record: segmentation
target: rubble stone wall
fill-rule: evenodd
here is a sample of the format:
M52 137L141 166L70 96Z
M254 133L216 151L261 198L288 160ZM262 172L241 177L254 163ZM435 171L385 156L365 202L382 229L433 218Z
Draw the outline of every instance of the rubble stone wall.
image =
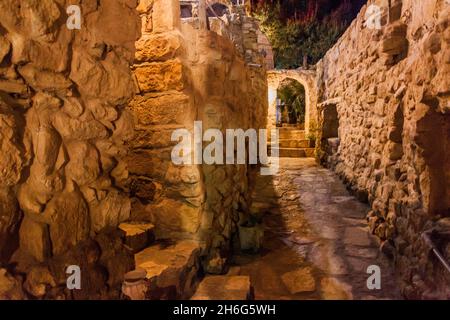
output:
M123 274L133 267L133 259L123 248L120 237L112 232L119 223L129 218L131 205L125 189L128 176L127 165L123 160L127 152L127 141L133 135L132 117L125 107L134 94L134 85L130 66L134 58L135 42L139 37L140 23L135 9L137 4L135 0L88 0L76 1L54 0L1 0L0 5L0 241L1 266L8 268L9 276L2 270L2 280L10 283L13 292L6 293L7 297L70 298L118 297ZM80 265L85 271L82 278L83 293L68 292L66 288L66 269L68 265ZM70 30L66 25L69 17L65 10L71 5L77 5L81 10L81 29Z
M136 135L131 145L132 151L127 160L132 179L130 191L132 199L132 220L152 222L155 226L156 234L159 239L197 239L202 246L205 270L212 273L222 273L239 221L249 208L249 165L175 165L171 159L172 150L178 142L170 139L175 129L188 129L193 134L194 121L202 121L204 131L210 128L222 130L224 137L226 129L243 128L265 128L267 106L265 68L251 67L247 65L242 55L231 40L209 30L199 30L195 23L181 23L178 1L154 0L150 6L140 9L144 27L142 37L138 42L134 70L138 85L137 96L129 106L135 115ZM262 65L264 58L255 56L254 61ZM162 16L166 17L164 21L158 19ZM204 148L210 143L204 142Z
M380 238L382 251L393 256L401 276L404 296L411 298L450 298L449 275L421 237L422 233L432 230L441 232L431 237L448 262L450 258L450 248L448 236L450 213L449 144L450 138L450 5L444 0L411 1L369 1L339 41L317 65L319 92L320 117L325 125L321 141L322 161L335 170L361 198L369 201L372 207L368 219L371 231ZM371 3L382 7L381 30L367 27L366 10ZM338 140L329 133L332 126L338 126ZM333 107L337 112L337 119L333 114Z

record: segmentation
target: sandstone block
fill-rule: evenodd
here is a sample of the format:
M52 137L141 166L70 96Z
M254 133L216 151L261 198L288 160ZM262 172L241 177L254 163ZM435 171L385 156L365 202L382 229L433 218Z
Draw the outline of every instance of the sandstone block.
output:
M181 46L180 35L176 33L166 33L162 34L153 34L148 36L144 36L136 42L136 61L141 62L162 61L174 58L177 54Z
M62 74L48 71L40 71L30 64L22 67L19 67L18 71L31 87L36 90L40 90L52 92L65 92L72 86L72 82L64 77Z
M15 278L8 273L6 269L0 269L0 300L18 300L25 299L25 295L22 289L22 284L20 280Z
M88 208L81 194L76 191L66 191L51 199L46 208L43 214L50 222L50 237L52 245L52 250L54 255L58 255L63 253L68 250L79 242L88 238L90 230L89 221L89 213Z
M149 299L168 298L179 298L189 296L189 291L193 286L190 282L195 281L195 274L198 270L198 261L200 251L198 245L195 241L184 240L169 246L158 245L154 245L142 251L135 255L136 266L145 270L149 288L148 293ZM194 279L189 279L188 274L194 274Z
M170 232L189 233L195 233L198 229L200 225L200 220L201 208L191 206L185 202L168 198L163 200L159 203L154 205L149 205L146 210L147 210L152 218L152 221L155 225L155 230L158 238L161 237L165 238L170 236Z
M92 227L94 231L98 232L104 228L110 227L111 228L117 228L121 222L128 220L130 216L131 207L131 203L130 199L126 196L120 193L116 190L112 190L107 193L104 199L100 201L90 205L91 213L91 219Z
M155 237L153 231L155 225L148 223L128 222L130 223L121 223L118 228L125 232L125 244L129 247L136 253L142 250L153 242Z

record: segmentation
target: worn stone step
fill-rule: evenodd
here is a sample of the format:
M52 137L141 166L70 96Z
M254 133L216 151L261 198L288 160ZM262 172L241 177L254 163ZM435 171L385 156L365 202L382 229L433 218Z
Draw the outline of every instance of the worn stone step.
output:
M146 299L154 300L169 299L189 299L195 291L199 280L198 276L200 265L199 257L200 251L198 242L190 240L182 240L176 243L157 243L135 254L135 262L136 268L145 270L145 275L146 291L145 295Z
M250 300L254 299L253 288L252 288L249 276L227 275L209 275L211 276L206 276L200 284L197 290L191 300Z
M282 126L282 128L298 128L301 127L297 124L291 124L283 123Z
M314 157L315 149L313 148L270 148L270 154L272 154L272 150L278 150L279 154L278 155L279 157L296 158Z
M155 239L154 230L154 225L150 223L140 222L127 222L119 224L119 229L124 232L124 242L128 247L132 249L133 253L137 253L147 247L153 243Z
M310 148L311 144L310 140L304 139L296 140L298 139L279 139L278 144L280 148ZM271 145L272 147L272 142Z
M280 128L279 133L279 139L292 139L301 140L305 139L305 131L303 130L298 130L287 128Z

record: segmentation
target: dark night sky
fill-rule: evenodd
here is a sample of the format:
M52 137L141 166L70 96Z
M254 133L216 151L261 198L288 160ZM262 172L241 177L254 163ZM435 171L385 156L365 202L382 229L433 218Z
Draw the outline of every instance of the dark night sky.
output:
M332 13L337 13L338 19L353 20L361 8L368 0L252 0L255 6L259 3L266 3L273 4L280 1L282 10L282 15L281 19L284 20L302 16L308 12L308 10L313 10L317 7L317 15L319 19L328 16ZM338 10L340 6L342 10Z

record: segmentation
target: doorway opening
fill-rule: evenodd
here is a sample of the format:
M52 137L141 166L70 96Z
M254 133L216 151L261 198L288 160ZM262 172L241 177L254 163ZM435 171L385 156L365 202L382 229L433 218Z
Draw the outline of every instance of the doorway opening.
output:
M281 82L277 90L276 120L277 127L290 126L298 127L303 130L305 129L306 107L306 97L305 88L299 81L289 78L287 78Z

